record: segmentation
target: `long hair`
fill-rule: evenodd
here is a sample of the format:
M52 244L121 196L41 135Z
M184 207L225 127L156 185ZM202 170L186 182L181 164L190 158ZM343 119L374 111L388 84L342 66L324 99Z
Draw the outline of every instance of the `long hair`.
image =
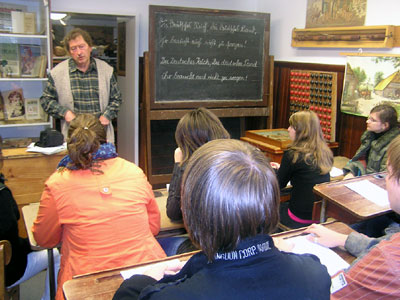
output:
M90 114L82 114L75 117L70 123L68 134L67 144L69 156L73 162L73 166L77 169L91 169L93 166L92 154L98 150L101 144L106 143L106 132L104 126L100 122L98 118Z
M217 116L206 108L201 107L185 114L178 123L175 133L175 139L178 146L182 152L182 159L181 164L184 164L190 157L194 151L204 144L215 139L229 139L230 135L226 130Z
M229 139L211 141L197 149L190 159L183 175L181 203L184 223L192 242L202 250L211 262L217 252L228 252L234 250L241 240L260 234L268 234L274 230L279 221L279 187L276 176L264 154L256 148L241 141Z
M333 154L325 142L318 117L313 111L301 111L292 115L289 120L290 126L295 130L296 134L295 139L292 143L290 149L294 150L293 163L297 162L298 159L304 159L305 163L317 167L321 170L321 174L326 174L331 170L333 163Z

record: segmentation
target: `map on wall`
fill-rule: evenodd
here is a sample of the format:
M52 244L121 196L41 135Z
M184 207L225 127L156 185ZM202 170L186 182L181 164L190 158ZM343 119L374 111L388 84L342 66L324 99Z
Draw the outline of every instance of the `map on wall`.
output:
M378 104L390 104L394 106L399 114L400 112L400 56L348 56L346 66L342 100L341 103L341 112L362 116L368 116L371 109Z
M363 26L365 21L367 2L367 0L307 0L306 24L306 28L325 27L359 26Z

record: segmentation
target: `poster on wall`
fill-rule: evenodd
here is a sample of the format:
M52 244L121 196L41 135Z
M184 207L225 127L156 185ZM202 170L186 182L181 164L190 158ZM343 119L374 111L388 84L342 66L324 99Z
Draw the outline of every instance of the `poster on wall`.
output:
M400 56L366 56L348 56L346 66L342 100L341 103L341 112L362 116L368 116L371 109L378 104L389 104L394 106L399 114L400 112Z
M306 28L325 27L359 26L364 26L367 6L367 0L307 0L306 23Z

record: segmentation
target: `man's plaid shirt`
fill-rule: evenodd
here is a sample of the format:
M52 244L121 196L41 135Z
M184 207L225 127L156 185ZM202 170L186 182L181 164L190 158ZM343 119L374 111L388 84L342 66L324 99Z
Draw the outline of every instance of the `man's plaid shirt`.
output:
M86 113L95 114L99 117L101 114L99 99L99 91L97 69L95 60L91 58L88 70L84 73L78 69L74 59L69 59L69 73L71 85L71 89L74 101L74 113L79 114ZM58 99L57 92L52 76L49 73L47 87L46 87L40 100L43 108L50 115L57 118L63 118L68 109L60 105L57 100ZM108 105L103 113L104 116L109 120L114 119L117 115L122 99L121 94L114 75L110 79L110 97Z

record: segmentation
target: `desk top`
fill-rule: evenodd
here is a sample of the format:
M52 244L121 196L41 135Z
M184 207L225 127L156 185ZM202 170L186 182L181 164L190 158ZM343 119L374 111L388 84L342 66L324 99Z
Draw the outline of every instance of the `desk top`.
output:
M48 157L49 155L41 154L43 153L31 152L26 152L27 148L11 148L7 149L2 149L4 159L18 159L22 158L41 157ZM67 150L60 152L50 155L52 156L59 156L61 157L66 155L67 154Z
M83 299L87 300L91 299L102 300L111 300L115 292L123 281L120 271L152 264L157 262L170 260L178 258L181 260L187 260L194 254L198 252L197 251L175 256L173 256L162 259L140 264L131 267L120 269L115 269L77 276L73 279L68 281L63 285L63 289L66 300L78 300ZM353 230L342 223L336 222L326 223L327 227L340 232L348 234ZM334 248L333 250L349 263L351 263L355 258L342 249ZM299 234L303 229L296 229L298 230L289 231L277 234L272 236L287 237Z
M363 220L384 214L392 210L387 206L380 206L364 198L364 197L345 186L347 183L360 181L366 179L380 187L386 190L385 178L376 178L375 175L378 174L385 176L386 172L381 173L370 174L346 180L338 181L315 185L314 188L314 192L318 195L359 219Z
M183 222L173 222L167 217L166 212L166 202L168 194L166 189L156 190L155 192L157 196L156 199L160 212L161 219L161 223L160 232L156 237L162 237L174 235L179 234L185 232ZM31 229L38 213L39 207L39 201L22 207L22 213L26 229L31 246L32 249L37 250L44 249L37 245L32 232Z

